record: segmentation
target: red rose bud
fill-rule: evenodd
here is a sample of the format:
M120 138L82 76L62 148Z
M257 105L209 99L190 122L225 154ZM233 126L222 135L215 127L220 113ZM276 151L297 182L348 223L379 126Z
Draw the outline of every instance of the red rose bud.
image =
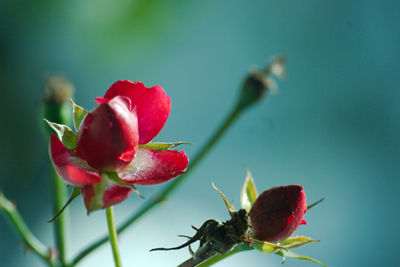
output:
M134 157L138 144L139 136L136 112L132 107L130 99L123 96L116 96L110 100L101 104L86 116L80 127L77 137L77 147L76 152L77 156L87 161L90 166L99 170L118 170L130 163Z
M263 241L274 242L286 239L295 231L300 224L305 224L305 221L302 219L307 209L306 200L306 196L302 186L298 185L290 185L272 188L264 192L257 198L252 207L249 214L255 238Z
M139 147L138 144L147 144L161 131L169 115L171 102L170 98L160 86L156 86L149 88L145 87L142 82L122 81L117 81L110 88L103 97L99 97L95 99L99 105L93 110L81 121L74 125L80 125L76 139L76 149L69 147L52 134L49 151L51 158L57 172L66 183L81 187L81 194L88 212L98 209L105 208L119 203L128 197L132 190L127 184L153 185L163 183L185 172L189 161L184 151L167 150L170 147L160 148L156 146ZM101 171L115 173L120 182L100 176Z
M97 98L96 100L99 104L103 102L111 99L117 96L124 96L130 99L132 105L136 107L138 120L139 140L139 144L145 144L151 141L161 130L166 122L170 112L171 102L170 98L160 86L154 86L150 88L145 87L142 82L134 82L126 80L122 80L115 83L108 89L103 98Z

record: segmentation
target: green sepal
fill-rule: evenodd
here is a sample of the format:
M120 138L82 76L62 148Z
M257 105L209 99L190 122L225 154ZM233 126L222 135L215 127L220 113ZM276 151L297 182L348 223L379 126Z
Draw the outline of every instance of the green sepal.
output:
M285 262L286 258L292 258L304 260L310 261L322 265L320 266L328 267L325 264L317 260L310 257L297 254L289 250L285 249L280 249L278 250L274 253L283 257L282 262L283 263Z
M253 178L251 173L247 168L246 170L246 177L243 186L242 186L240 199L242 208L249 212L252 206L256 199L257 199L258 195Z
M236 211L236 210L233 205L234 204L230 204L225 196L214 184L215 183L212 183L212 187L218 192L223 199L230 215L232 216L232 213Z
M149 143L141 145L139 145L139 148L141 148L155 150L164 150L173 148L183 144L190 144L192 143L184 142L183 142L165 143L161 142L149 142Z
M83 108L75 103L71 98L70 101L72 103L73 107L73 116L74 126L76 130L77 131L78 131L81 124L81 123L84 119L88 113L88 111Z
M121 187L125 187L129 188L135 192L139 197L143 198L143 197L136 187L135 188L134 184L128 182L120 178L119 177L117 173L112 171L101 171L101 176L103 179L107 179L111 181L113 183Z
M55 221L61 214L65 209L80 193L80 188L78 187L74 187L72 193L70 197L64 206L48 221L49 223Z
M317 205L323 201L325 200L325 198L321 198L321 199L307 206L307 210L308 210Z
M282 248L283 247L277 244L264 241L258 240L254 240L253 247L258 250L264 253L268 254L273 253Z
M291 237L278 243L272 243L258 240L254 240L253 247L258 250L264 253L268 254L273 253L279 255L283 257L282 262L283 264L286 258L293 258L311 261L321 265L326 267L326 265L312 258L305 256L296 254L289 249L301 246L310 243L320 241L308 237L300 236L295 237Z
M318 240L303 236L297 236L293 237L290 237L284 240L279 242L279 245L283 247L284 248L288 249L297 247L302 246L309 243L315 242L319 242L321 240Z
M56 132L56 133L58 137L62 142L64 146L71 150L75 149L77 144L76 138L76 134L67 126L62 124L51 122L46 119L43 120Z

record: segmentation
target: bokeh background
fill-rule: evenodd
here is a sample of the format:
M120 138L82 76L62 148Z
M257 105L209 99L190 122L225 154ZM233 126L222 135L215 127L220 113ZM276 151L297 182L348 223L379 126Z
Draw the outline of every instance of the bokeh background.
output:
M199 226L208 218L229 219L222 200L211 187L212 180L238 207L240 190L247 166L252 172L260 191L277 185L303 184L310 202L326 196L326 201L306 213L307 225L300 227L297 233L313 237L323 241L298 249L298 253L314 257L331 266L398 266L399 181L400 165L400 90L399 68L400 58L400 1L354 0L323 1L317 0L295 1L175 1L153 0L90 1L86 0L56 1L1 0L0 5L0 72L1 91L0 106L0 188L15 202L34 233L46 244L52 244L52 230L47 221L51 216L50 191L46 142L39 130L38 108L42 97L43 78L49 74L62 74L75 85L75 102L91 110L95 105L92 99L103 94L112 83L121 79L140 80L149 86L162 85L173 100L171 115L157 141L188 141L193 144L184 148L190 156L196 152L228 113L237 97L239 87L251 64L265 65L273 54L287 55L288 78L280 84L280 94L269 97L243 114L224 138L170 199L141 219L120 237L121 256L126 266L175 266L190 256L187 250L149 253L149 249L161 246L174 246L184 242L177 234L193 235L191 224ZM77 199L71 206L69 257L107 231L103 211L87 216L81 201ZM27 251L0 216L0 266L44 266L39 258ZM281 266L281 257L250 251L238 254L215 266ZM113 266L111 249L107 244L83 261L79 266ZM144 201L133 195L116 208L117 221L121 222L136 210ZM312 263L288 259L284 266L317 266ZM150 196L161 187L139 187L145 196Z

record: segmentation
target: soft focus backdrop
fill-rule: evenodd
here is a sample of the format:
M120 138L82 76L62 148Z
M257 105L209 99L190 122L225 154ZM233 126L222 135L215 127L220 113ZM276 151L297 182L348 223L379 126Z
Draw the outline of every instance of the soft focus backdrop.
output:
M227 114L236 99L239 87L251 64L265 65L271 56L277 54L287 55L288 78L282 82L278 96L270 96L243 114L231 130L172 197L143 218L120 237L121 257L126 266L175 266L190 256L187 250L149 253L149 249L161 246L176 246L184 241L178 234L193 235L191 224L199 226L208 218L228 219L228 214L222 201L210 185L212 181L239 206L239 193L247 167L251 170L260 191L279 185L303 184L310 202L326 197L325 202L306 213L307 225L301 226L297 232L323 241L296 250L301 254L311 256L331 266L396 266L398 251L399 194L400 152L400 81L399 77L400 51L400 1L306 1L166 1L162 0L80 1L13 1L1 0L0 5L0 72L1 91L0 106L0 187L10 199L15 200L21 213L37 236L47 244L52 243L52 230L47 221L51 216L47 147L38 127L38 111L44 76L55 73L62 74L75 85L75 102L89 109L96 106L92 99L103 94L112 83L121 79L139 80L150 86L161 85L172 98L172 113L157 141L189 141L193 145L182 147L192 156ZM104 212L100 211L87 216L81 201L77 199L71 206L69 258L106 231ZM28 252L0 216L0 265L8 267L44 266L36 256ZM250 251L235 255L216 266L281 266L281 257ZM111 248L107 244L78 266L112 266ZM143 201L134 195L115 208L118 223L134 212ZM288 259L284 266L317 266L312 263ZM139 187L145 196L151 196L159 187Z

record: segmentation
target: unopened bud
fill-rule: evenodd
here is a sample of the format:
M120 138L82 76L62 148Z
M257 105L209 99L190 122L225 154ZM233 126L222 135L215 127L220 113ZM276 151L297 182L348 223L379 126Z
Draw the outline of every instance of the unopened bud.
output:
M55 103L60 104L68 102L70 98L72 98L73 93L74 89L72 84L66 79L61 76L55 75L53 76L48 76L45 80L45 84L43 90L44 102L49 103Z
M263 192L255 201L249 213L250 218L255 237L259 240L270 242L274 242L288 238L297 228L301 224L305 224L303 217L307 209L305 192L301 185L291 185L285 186L275 187Z
M241 92L239 97L238 106L240 108L246 108L251 105L262 99L267 92L276 93L278 88L276 81L270 76L274 75L279 78L282 78L286 76L286 73L284 65L285 60L284 57L278 57L270 63L263 72L257 69L252 70L249 75L245 80L242 86Z
M40 117L56 123L70 125L72 120L70 109L69 100L72 96L74 91L73 86L70 82L61 76L55 75L54 76L50 76L45 79L43 90L43 98L41 107L40 112L41 112ZM51 129L43 122L41 122L41 127L46 138L51 133Z

